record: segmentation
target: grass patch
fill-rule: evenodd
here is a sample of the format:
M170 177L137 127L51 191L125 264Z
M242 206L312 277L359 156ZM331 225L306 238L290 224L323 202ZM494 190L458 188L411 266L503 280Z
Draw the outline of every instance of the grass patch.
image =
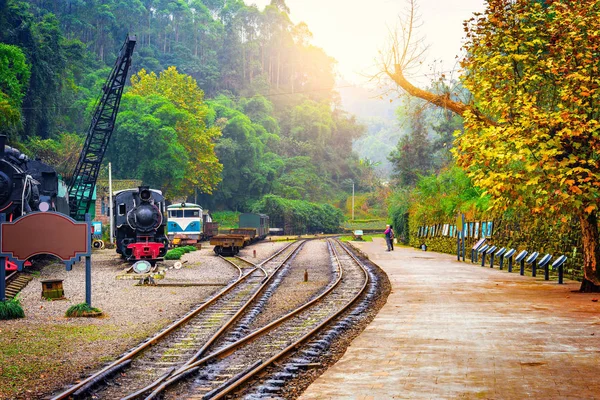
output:
M98 308L91 307L86 303L81 303L71 306L66 312L66 317L79 317L94 316L98 316L95 314L102 313Z
M69 355L85 352L90 346L103 348L105 354L97 361L105 362L113 359L136 342L145 338L164 326L170 321L164 321L151 323L146 326L131 325L132 329L124 330L113 325L90 325L80 326L51 324L47 325L26 326L18 328L12 327L3 328L0 337L0 399L21 398L42 398L40 391L47 391L48 385L52 383L54 375L61 375L72 368L69 361Z
M18 295L12 299L0 302L0 320L7 320L20 318L24 318L24 311L18 298Z
M371 235L364 235L362 236L364 241L369 242L371 242L373 238L383 238L384 236L384 234L375 234ZM352 236L350 235L346 236L341 236L340 239L342 241L352 241L354 240Z

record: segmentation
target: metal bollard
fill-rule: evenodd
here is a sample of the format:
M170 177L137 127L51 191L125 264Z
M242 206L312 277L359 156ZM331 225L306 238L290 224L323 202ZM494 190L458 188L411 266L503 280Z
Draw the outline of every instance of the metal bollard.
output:
M253 250L253 258L256 258L256 250Z
M308 273L307 269L305 269L304 274L304 282L308 282Z
M558 268L558 284L563 284L563 275L564 271L563 269L563 265L561 264Z
M523 276L525 271L525 261L524 259L525 258L521 259L520 264L520 275Z

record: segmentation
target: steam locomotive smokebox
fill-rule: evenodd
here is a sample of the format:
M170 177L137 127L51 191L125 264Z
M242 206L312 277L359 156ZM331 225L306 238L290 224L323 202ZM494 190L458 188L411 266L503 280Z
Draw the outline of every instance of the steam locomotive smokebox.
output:
M42 285L42 297L47 300L60 300L65 299L64 295L63 284L63 280L59 279L53 279L49 280L45 280L41 281Z

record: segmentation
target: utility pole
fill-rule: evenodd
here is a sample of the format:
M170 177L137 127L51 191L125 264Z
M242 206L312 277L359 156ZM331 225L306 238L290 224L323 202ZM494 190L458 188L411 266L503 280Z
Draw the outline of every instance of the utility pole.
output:
M109 161L108 165L109 181L109 208L110 230L110 243L114 245L113 230L113 209L112 188L112 173L111 164Z
M355 206L355 193L354 188L355 190L354 183L352 180L352 218L353 222L355 218L354 210Z

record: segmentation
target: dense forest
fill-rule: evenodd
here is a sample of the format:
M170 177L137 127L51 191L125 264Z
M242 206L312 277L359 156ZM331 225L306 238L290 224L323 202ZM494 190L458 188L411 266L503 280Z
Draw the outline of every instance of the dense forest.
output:
M123 97L117 123L105 161L112 161L114 178L141 178L145 183L164 190L171 199L197 197L204 206L216 209L248 210L267 193L289 199L331 203L344 201L353 181L358 189L371 186L372 164L361 161L352 150L352 144L366 129L341 108L335 87L334 60L321 49L311 45L311 33L307 24L291 22L292 13L283 0L274 0L262 11L239 0L150 1L93 0L49 1L0 0L0 128L14 146L41 157L56 166L67 179L77 156L103 83L127 34L136 35L137 43L133 58L131 83Z

